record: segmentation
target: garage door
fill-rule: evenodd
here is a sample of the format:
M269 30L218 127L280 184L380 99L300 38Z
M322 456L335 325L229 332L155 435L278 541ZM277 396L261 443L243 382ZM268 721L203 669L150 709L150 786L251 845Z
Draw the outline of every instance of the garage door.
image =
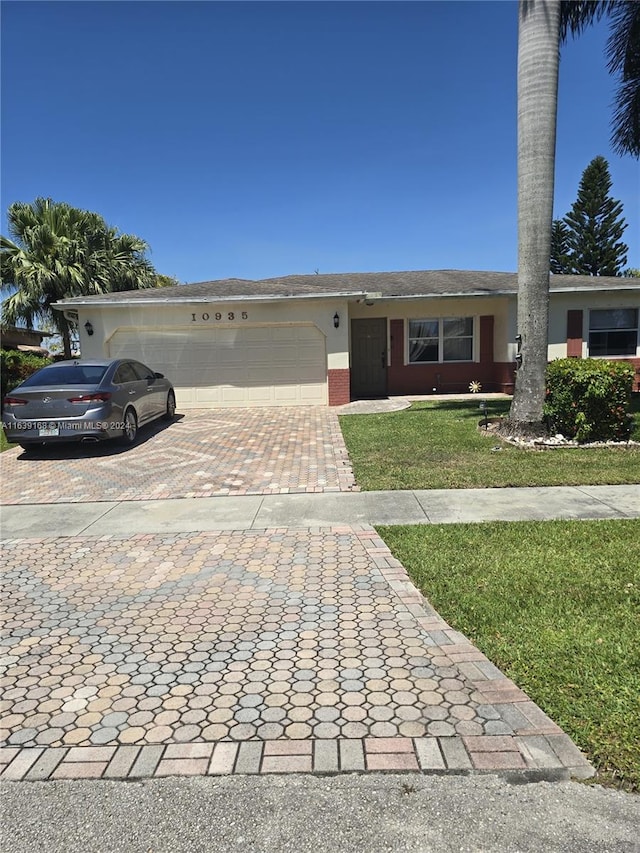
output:
M130 357L138 359L167 376L175 385L178 407L199 408L313 405L327 404L325 336L313 325L288 325L233 328L216 328L145 330L118 330L109 342L110 357Z

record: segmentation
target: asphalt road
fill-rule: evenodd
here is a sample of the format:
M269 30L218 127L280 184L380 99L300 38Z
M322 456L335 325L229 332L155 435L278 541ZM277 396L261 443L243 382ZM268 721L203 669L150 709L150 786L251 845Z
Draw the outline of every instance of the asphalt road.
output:
M1 848L4 853L181 853L356 853L487 853L495 851L502 853L629 853L640 850L640 797L575 782L514 785L495 776L455 777L369 774L365 776L317 777L266 777L170 778L133 783L92 781L0 784Z

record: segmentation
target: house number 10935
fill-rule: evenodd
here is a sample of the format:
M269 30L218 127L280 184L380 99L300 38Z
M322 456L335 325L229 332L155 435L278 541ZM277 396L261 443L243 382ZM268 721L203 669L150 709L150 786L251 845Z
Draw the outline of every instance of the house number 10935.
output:
M228 312L224 313L220 312L216 312L212 315L206 312L205 312L198 316L196 313L192 313L192 322L196 322L199 318L204 321L208 321L212 320L219 321L225 320L232 321L236 319L248 320L248 312L244 311L239 313L235 312Z

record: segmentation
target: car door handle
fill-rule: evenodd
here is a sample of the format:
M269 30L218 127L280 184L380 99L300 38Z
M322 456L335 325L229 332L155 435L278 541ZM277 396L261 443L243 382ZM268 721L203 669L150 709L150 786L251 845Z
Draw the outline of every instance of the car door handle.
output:
M136 391L135 390L131 390L127 393L130 395L135 395L136 393Z

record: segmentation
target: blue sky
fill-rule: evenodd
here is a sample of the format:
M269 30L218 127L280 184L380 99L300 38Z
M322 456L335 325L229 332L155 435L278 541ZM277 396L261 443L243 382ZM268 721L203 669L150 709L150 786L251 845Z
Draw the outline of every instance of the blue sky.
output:
M31 201L39 194L101 213L109 223L144 238L151 246L151 260L159 271L189 282L228 277L259 278L296 273L450 268L516 270L516 94L517 2L152 2L7 2L2 3L2 233L6 233L5 209L13 200ZM582 171L596 154L606 156L611 168L614 197L622 201L627 222L628 265L640 267L640 193L638 160L616 157L608 142L613 85L603 55L607 29L601 24L564 46L561 59L555 215L563 216L574 201Z

